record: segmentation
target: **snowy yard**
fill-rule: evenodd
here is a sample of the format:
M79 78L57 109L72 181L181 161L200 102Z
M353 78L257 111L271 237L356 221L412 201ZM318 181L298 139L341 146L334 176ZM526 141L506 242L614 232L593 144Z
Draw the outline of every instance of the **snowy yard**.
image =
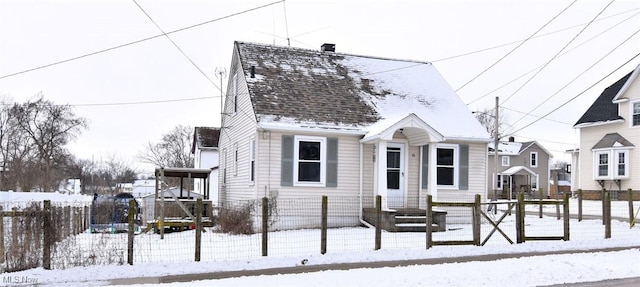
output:
M602 220L571 220L570 241L544 241L510 245L500 234L495 233L485 246L438 246L425 250L425 233L395 233L383 232L382 250L374 250L374 230L367 228L337 228L328 230L327 254L320 255L320 230L294 230L269 233L269 257L261 257L261 235L229 235L209 231L202 235L202 262L194 262L194 231L165 234L163 241L157 234L140 234L135 237L134 265L117 265L126 262L126 234L81 234L65 241L67 252L55 255L63 262L84 256L86 261L90 261L91 250L110 250L112 259L107 266L72 267L65 270L49 270L37 269L3 274L4 278L37 280L41 284L52 286L61 285L104 285L109 279L160 276L298 266L303 258L308 260L307 265L452 257L489 254L505 254L527 252L575 250L599 248L640 246L640 225L630 229L629 223L615 220L616 217L628 217L628 202L612 202L612 238L605 240ZM500 270L501 277L513 272L527 275L519 279L517 286L547 284L640 276L639 250L599 253L595 254L551 255L539 257L506 259L488 262L473 262L424 266L350 270L346 271L327 271L311 274L235 278L219 280L214 283L205 281L195 286L237 286L252 285L271 286L294 285L323 286L331 282L357 286L387 286L393 282L403 282L413 286L419 282L430 282L426 285L470 286L496 285L491 273ZM562 221L550 215L541 219L527 214L527 235L562 235ZM434 233L434 240L469 239L472 233L468 225L448 225L448 232ZM499 227L515 242L515 215L506 217ZM584 214L599 215L601 202L584 201ZM482 224L482 241L493 228L488 224ZM455 279L459 274L456 270L463 270L469 280ZM577 212L577 201L572 199L570 209L573 214ZM555 207L545 207L545 212L555 212ZM537 211L538 206L528 206L526 210ZM601 265L609 259L611 264ZM640 202L635 202L636 209Z

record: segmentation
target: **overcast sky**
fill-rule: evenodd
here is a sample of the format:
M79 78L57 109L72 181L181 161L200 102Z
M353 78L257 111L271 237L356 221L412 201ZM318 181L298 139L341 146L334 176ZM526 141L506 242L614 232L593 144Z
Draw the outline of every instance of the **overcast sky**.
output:
M141 169L150 168L135 158L147 142L158 142L162 135L178 125L219 127L220 123L220 78L216 71L229 68L235 40L317 49L324 43L335 43L337 52L432 62L472 111L492 108L497 95L506 111L507 133L522 141L536 140L554 154L556 160L570 160L565 150L577 147L578 133L572 126L604 88L634 69L640 62L640 34L640 0L593 1L587 0L485 1L307 1L303 0L271 1L165 1L137 0L144 12L132 1L18 1L0 0L0 94L21 103L41 92L45 98L59 104L73 105L77 115L88 118L91 126L68 148L80 158L99 160L115 155ZM188 28L168 35L180 49L164 36L156 24L165 32ZM222 86L226 92L227 80L224 76ZM529 123L548 114L544 119Z

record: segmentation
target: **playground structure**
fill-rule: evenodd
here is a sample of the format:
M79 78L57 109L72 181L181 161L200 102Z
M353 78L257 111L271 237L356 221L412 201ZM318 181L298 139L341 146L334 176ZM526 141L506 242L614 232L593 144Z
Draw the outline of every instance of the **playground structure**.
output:
M202 225L208 227L213 226L213 213L212 202L209 198L209 184L208 180L211 169L181 168L164 168L160 167L155 169L156 182L153 203L153 218L147 220L147 231L153 230L163 236L165 232L183 231L189 229L194 229L196 225L197 205L198 198L202 200ZM205 188L203 194L199 194L192 191L192 179L203 179ZM179 178L179 188L168 188L166 178Z
M134 200L135 204L134 217L134 228L135 232L139 232L141 212L139 204L130 193L121 193L111 197L101 197L96 194L94 196L91 207L90 220L90 233L110 233L127 232L128 228L129 201Z

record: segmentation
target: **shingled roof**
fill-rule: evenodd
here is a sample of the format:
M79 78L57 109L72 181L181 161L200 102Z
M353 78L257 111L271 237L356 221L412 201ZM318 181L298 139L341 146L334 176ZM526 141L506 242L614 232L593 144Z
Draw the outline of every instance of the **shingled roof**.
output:
M195 153L196 146L200 148L217 148L220 134L220 129L212 127L195 127L194 135L192 144L191 153Z
M444 136L466 138L488 138L487 133L430 62L390 59L333 52L241 42L236 42L235 46L248 87L257 122L261 125L293 126L301 128L341 129L367 132L383 121L398 121L413 113Z
M631 72L610 86L605 89L589 108L575 124L574 127L578 127L585 124L602 123L624 119L618 114L618 105L612 101L620 90L631 76L632 72Z

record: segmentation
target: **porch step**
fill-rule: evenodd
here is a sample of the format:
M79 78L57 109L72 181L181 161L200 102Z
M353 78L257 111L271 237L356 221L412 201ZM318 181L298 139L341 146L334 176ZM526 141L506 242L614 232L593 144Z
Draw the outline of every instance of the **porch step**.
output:
M415 208L402 208L389 211L383 211L382 220L382 228L388 231L395 232L426 232L426 210ZM432 214L433 218L432 229L435 232L442 231L446 231L446 216L447 212L442 210L434 210ZM364 219L371 224L375 226L375 209L371 208L364 208Z

